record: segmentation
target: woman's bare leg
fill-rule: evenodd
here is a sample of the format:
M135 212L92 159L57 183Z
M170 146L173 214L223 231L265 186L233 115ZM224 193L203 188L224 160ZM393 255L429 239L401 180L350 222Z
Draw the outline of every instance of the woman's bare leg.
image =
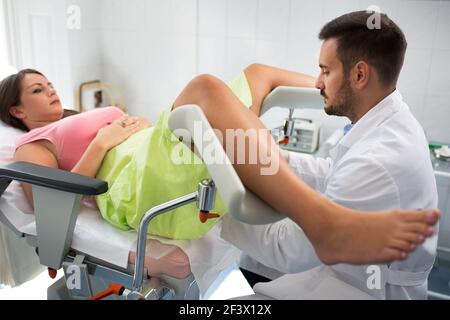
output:
M359 264L380 263L403 259L429 236L435 232L433 226L438 221L439 211L421 211L361 212L345 208L332 202L314 191L297 177L290 169L287 163L280 157L278 148L260 120L249 110L243 106L239 100L223 82L211 76L204 75L192 80L175 101L174 108L187 104L195 104L201 107L212 126L222 132L225 138L226 129L259 129L262 134L257 140L258 147L270 156L271 162L279 162L279 169L275 175L261 175L263 164L238 164L233 160L234 167L245 185L275 209L285 214L301 226L314 246L319 257L324 263L331 264L342 262ZM235 155L240 150L226 150Z

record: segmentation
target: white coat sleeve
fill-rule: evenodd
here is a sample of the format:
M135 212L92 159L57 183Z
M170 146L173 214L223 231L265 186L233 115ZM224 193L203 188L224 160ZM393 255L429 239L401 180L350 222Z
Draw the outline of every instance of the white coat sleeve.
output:
M326 189L324 194L328 198L346 207L365 211L376 210L385 210L399 208L401 207L399 191L397 184L392 176L375 157L368 155L362 155L350 158L341 162L334 168L334 172L327 181Z
M312 188L317 191L323 193L325 189L325 183L327 175L332 166L332 158L321 159L323 158L315 158L310 155L293 152L289 152L287 158L289 165L296 174L298 176L306 183Z
M283 273L297 273L320 265L320 261L315 253L314 249L303 231L291 220L287 218L274 224L266 225L252 225L241 223L228 215L223 218L221 235L223 239L231 243L257 261L273 269L275 269Z

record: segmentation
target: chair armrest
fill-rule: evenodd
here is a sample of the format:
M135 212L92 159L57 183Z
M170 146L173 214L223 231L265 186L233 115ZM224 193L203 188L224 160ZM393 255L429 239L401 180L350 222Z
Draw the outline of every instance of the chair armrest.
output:
M303 108L323 110L324 106L323 98L320 94L320 90L313 88L289 87L281 86L274 89L263 101L260 114L263 114L273 107L290 108L300 109Z
M81 201L82 195L96 195L104 193L108 190L107 182L61 170L24 162L17 162L0 167L0 196L2 195L12 180L28 183L32 185L37 237L36 242L39 252L40 263L56 270L60 268L64 259L70 248Z
M80 175L66 171L47 167L31 163L23 162L16 162L0 167L0 195L4 192L10 181L14 180L52 189L76 194L87 195L100 195L108 190L107 182L96 179Z

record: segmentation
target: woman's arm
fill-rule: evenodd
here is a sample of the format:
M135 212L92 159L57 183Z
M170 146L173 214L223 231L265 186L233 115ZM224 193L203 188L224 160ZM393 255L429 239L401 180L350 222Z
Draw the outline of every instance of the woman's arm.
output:
M129 117L125 115L111 124L99 130L96 136L85 151L80 159L71 171L71 172L90 177L95 177L107 152L112 148L118 145L124 141L130 136L138 131L150 126L150 124L146 119L138 117Z
M53 144L46 140L40 140L23 145L17 149L14 156L14 161L20 161L32 163L52 168L59 168ZM99 143L94 141L89 146L82 157L71 171L78 174L91 177L95 177L97 171L100 166L106 151ZM32 185L25 183L20 183L30 204L33 205Z
M99 130L96 136L85 151L77 163L72 169L71 172L90 177L95 177L108 150L121 143L130 136L138 131L150 126L150 123L143 118L132 117L124 116L114 122L110 125ZM47 140L40 140L20 146L14 154L14 160L33 163L52 168L59 168L56 151L53 144ZM22 186L30 203L33 204L32 189L30 185L23 183Z
M244 71L249 84L252 95L252 111L259 115L262 103L265 97L274 89L279 86L308 87L315 87L315 78L305 74L286 70L261 64L253 64L248 67Z
M89 145L78 162L73 168L71 172L90 177L95 177L108 150L106 146L101 144L97 139L94 139Z
M30 143L20 146L16 151L14 155L14 161L19 161L28 162L52 168L58 168L58 164L57 160L52 151L48 148L48 144L52 144L48 141L44 140L40 140L35 142ZM33 205L32 189L30 184L20 183L30 204Z

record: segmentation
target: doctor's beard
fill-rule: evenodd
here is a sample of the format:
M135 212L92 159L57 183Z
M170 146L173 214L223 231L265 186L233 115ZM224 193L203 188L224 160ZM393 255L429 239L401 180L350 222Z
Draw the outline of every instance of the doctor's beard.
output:
M329 115L341 116L345 116L351 119L354 113L355 103L355 94L351 88L349 79L347 78L336 93L335 98L333 104L329 105L325 105L324 111ZM321 90L321 95L325 98L329 99L324 90Z

